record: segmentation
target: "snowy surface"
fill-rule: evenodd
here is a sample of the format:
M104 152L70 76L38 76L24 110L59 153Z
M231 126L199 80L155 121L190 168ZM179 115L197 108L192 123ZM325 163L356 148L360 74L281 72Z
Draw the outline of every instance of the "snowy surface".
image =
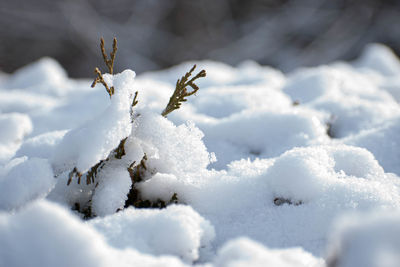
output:
M0 163L6 163L15 153L20 147L24 137L29 134L32 130L32 123L29 117L23 114L17 113L8 113L4 114L0 114L0 130L1 128L0 137Z
M53 189L56 183L56 179L53 177L53 173L50 165L46 159L21 157L14 159L4 166L0 167L0 210L12 210L20 207L28 202L38 198L43 198Z
M315 259L312 255L306 252L302 248L281 249L270 250L264 247L260 244L251 240L242 237L228 242L226 245L221 248L215 260L215 266L222 267L241 267L252 266L257 267L268 266L291 267L291 266L306 267L317 267L323 264L322 260Z
M212 61L188 62L166 70L138 75L129 69L114 75L104 75L106 82L115 87L115 94L110 98L101 84L91 89L91 80L71 80L55 60L46 57L4 77L0 85L0 266L267 266L329 266L400 266L399 222L400 202L400 62L390 49L382 45L371 44L355 62L338 62L313 68L302 68L288 74L251 62L245 62L235 67ZM207 71L207 77L197 81L201 90L166 118L160 115L173 91L177 79L189 70L193 63ZM132 170L142 170L142 180L133 185L143 199L167 203L177 193L178 203L163 209L142 209L124 206L132 183ZM98 163L98 168L94 183L86 184L86 175ZM124 139L124 152L122 156L115 150ZM137 90L139 103L132 109L132 100ZM85 221L84 209L89 210L94 218ZM81 183L72 170L83 174Z
M0 243L1 248L0 253L0 266L7 266L116 266L185 266L177 258L171 257L153 257L142 254L133 249L118 250L107 244L103 236L88 225L82 222L68 211L66 209L44 200L32 204L26 209L16 214L0 214L0 232L1 236Z
M400 259L400 212L376 212L368 214L356 214L343 217L339 219L331 235L330 242L328 249L328 262L330 266L345 267L355 266L376 267L394 267L399 265Z
M215 236L214 227L197 213L189 206L178 205L176 206L170 206L162 210L146 210L148 209L137 210L130 208L123 211L115 215L95 219L90 222L97 230L105 236L109 244L118 248L124 248L131 247L136 249L141 252L156 255L170 254L178 256L189 263L199 259L199 249L209 248Z

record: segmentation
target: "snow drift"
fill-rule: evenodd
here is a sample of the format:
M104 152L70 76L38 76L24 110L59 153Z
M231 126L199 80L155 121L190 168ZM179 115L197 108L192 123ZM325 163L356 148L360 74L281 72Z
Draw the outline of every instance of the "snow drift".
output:
M68 78L64 70L53 59L41 59L2 80L0 94L0 266L130 266L134 265L147 266L266 266L398 266L400 250L397 240L400 203L399 135L400 113L400 61L386 46L371 44L357 61L351 63L339 62L313 68L303 68L287 74L248 61L236 67L210 61L198 62L198 67L207 70L208 77L199 81L200 92L166 118L160 115L174 89L175 82L188 70L192 63L184 63L171 69L138 75L129 69L114 75L103 75L108 84L116 88L111 100L101 87L91 88L89 81L78 81ZM132 189L149 203L165 203L166 209L141 209L127 206L127 198ZM85 176L88 171L96 170L95 181L88 184L71 175L74 171ZM139 103L132 108L132 100L137 90ZM123 153L115 150L122 144ZM133 180L139 173L141 180Z

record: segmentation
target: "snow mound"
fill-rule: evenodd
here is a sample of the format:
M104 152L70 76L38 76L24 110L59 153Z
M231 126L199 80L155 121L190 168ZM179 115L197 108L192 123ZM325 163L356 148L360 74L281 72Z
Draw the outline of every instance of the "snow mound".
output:
M291 75L283 89L292 99L307 107L328 113L331 118L330 125L331 123L330 135L336 138L340 138L355 134L364 129L369 129L378 125L384 121L395 117L400 114L400 109L398 104L388 92L379 88L376 82L371 82L371 77L348 67L325 66L306 69L301 69Z
M202 264L206 266L258 266L268 264L276 266L323 266L324 249L328 248L328 266L359 266L365 260L373 266L398 265L397 214L400 207L399 129L400 121L400 62L388 48L374 44L354 63L338 62L325 66L300 69L288 75L252 62L245 62L235 67L212 61L198 62L198 70L205 69L208 77L199 80L199 92L166 118L160 115L175 87L175 82L191 68L192 61L166 70L143 74L138 77L130 69L115 75L103 74L107 84L116 88L111 100L103 88L91 88L89 80L68 79L64 70L52 59L42 59L0 80L0 266L179 266ZM348 220L355 223L339 223L339 230L331 230L336 220L343 214L366 213ZM179 202L164 209L139 209L127 206L161 206ZM137 87L139 104L132 109L132 100ZM84 173L80 180L78 172ZM93 182L86 185L87 178Z
M212 118L223 118L249 109L254 110L260 109L265 110L284 110L291 106L292 103L289 97L278 90L273 89L264 85L255 85L250 87L247 85L242 85L238 86L226 86L210 87L202 91L202 94L200 94L193 99L190 104L196 108L196 112Z
M217 234L216 242L220 245L230 239L242 235L247 236L272 247L300 246L317 255L321 255L321 247L324 243L329 230L329 226L338 215L345 211L364 211L400 207L400 200L398 178L386 174L370 152L361 148L339 145L341 146L321 146L297 148L288 151L276 158L250 161L243 160L232 163L227 171L206 171L177 176L170 174L158 173L151 178L137 185L146 199L156 199L161 196L167 201L172 192L176 192L180 200L190 205L215 226Z
M82 222L65 209L55 204L45 201L39 201L29 206L15 214L8 214L0 213L0 266L22 266L43 267L58 266L62 267L79 266L95 267L104 266L145 266L168 266L175 267L186 266L176 258L170 257L154 257L140 253L135 250L130 249L118 250L109 246L105 241L104 238L89 225Z
M301 108L291 110L282 112L274 111L249 111L236 114L224 119L219 120L217 123L199 124L205 135L204 142L209 150L215 152L218 161L212 166L219 169L223 167L228 163L234 160L238 160L244 158L253 158L258 157L263 158L276 157L287 150L296 147L327 143L328 139L326 126L322 123L324 115L315 111Z
M210 249L211 242L215 237L214 229L210 223L202 217L190 207L180 205L178 206L170 206L162 210L150 210L130 208L113 215L93 220L89 223L106 237L108 243L113 246L120 249L129 248L133 248L143 253L155 255L172 255L177 256L190 263L199 259L199 250Z
M52 95L64 95L67 87L67 73L57 61L51 58L46 57L39 60L17 70L9 80L7 80L6 87L16 89L25 89L29 91Z
M349 267L353 266L376 267L394 267L400 265L400 215L399 211L382 212L369 214L348 215L344 217L337 222L330 238L330 242L328 248L328 258L327 262L329 267Z
M45 111L50 110L58 105L58 102L56 98L50 96L42 95L38 93L26 92L25 90L21 90L13 89L15 90L3 89L0 88L0 111L4 113L12 112L25 113L32 113L44 110Z
M48 158L52 158L55 148L60 142L64 136L67 131L66 130L62 131L57 131L47 132L43 134L32 137L25 140L24 141L19 149L16 153L17 158L23 156L33 157Z
M279 267L318 267L323 265L322 260L316 258L309 253L300 248L282 249L277 249L271 250L258 243L246 238L241 238L231 240L220 249L214 263L214 267L245 267L249 266L256 267L270 266Z
M357 146L362 147L367 149L374 154L375 157L386 171L395 173L400 176L400 168L399 164L400 156L400 152L398 148L400 135L400 117L388 121L379 127L368 130L363 131L357 135L347 138L343 140L344 143Z
M27 115L18 113L8 113L6 114L0 114L0 163L5 162L14 156L15 153L21 145L23 138L31 132L33 127L30 119Z
M369 44L364 50L361 56L355 63L356 67L365 68L371 69L385 76L394 76L400 74L400 63L398 58L392 50L386 46L381 44Z
M53 175L50 165L46 159L33 158L29 159L26 157L14 159L4 166L0 166L0 210L10 210L18 208L35 199L40 198L44 198L53 188L56 182Z

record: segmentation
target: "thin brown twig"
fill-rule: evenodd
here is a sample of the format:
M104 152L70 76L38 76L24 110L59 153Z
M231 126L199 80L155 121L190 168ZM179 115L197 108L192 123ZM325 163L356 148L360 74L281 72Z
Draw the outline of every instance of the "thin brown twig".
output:
M131 105L132 108L138 104L137 98L138 94L138 91L136 91Z
M93 82L91 86L93 88L99 81L105 87L110 97L114 94L114 87L109 87L107 83L106 83L100 70L96 67L94 72L97 76Z
M117 49L117 40L114 36L112 50L110 53L110 59L108 59L107 53L106 53L104 40L102 37L100 40L100 48L104 62L108 69L110 74L113 74L113 70ZM95 74L97 75L91 86L92 87L94 87L99 81L102 85L103 84L111 98L111 97L114 93L114 88L113 86L109 87L107 83L105 82L102 74L99 68L96 67L94 71Z
M110 53L110 58L109 60L105 50L105 47L104 40L102 37L100 40L100 45L101 51L103 58L104 61L109 70L109 74L113 74L113 67L116 54L117 50L117 40L114 36L113 41L113 47L112 45L113 50Z

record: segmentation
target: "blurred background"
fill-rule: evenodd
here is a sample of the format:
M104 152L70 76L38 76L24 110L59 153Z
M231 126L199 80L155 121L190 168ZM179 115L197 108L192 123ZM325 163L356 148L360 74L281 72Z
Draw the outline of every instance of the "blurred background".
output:
M270 65L285 71L289 71L299 66L313 66L339 59L350 60L358 56L365 45L372 42L381 42L391 47L398 54L400 50L400 0L280 0L250 0L246 1L234 0L112 0L0 0L0 70L4 72L12 72L16 69L43 56L49 56L58 60L72 77L91 77L95 66L103 64L99 50L99 38L104 35L107 50L111 47L112 37L116 36L119 43L115 70L120 71L128 67L139 73L168 67L186 60L211 59L225 62L234 65L246 59L252 59L264 65Z

